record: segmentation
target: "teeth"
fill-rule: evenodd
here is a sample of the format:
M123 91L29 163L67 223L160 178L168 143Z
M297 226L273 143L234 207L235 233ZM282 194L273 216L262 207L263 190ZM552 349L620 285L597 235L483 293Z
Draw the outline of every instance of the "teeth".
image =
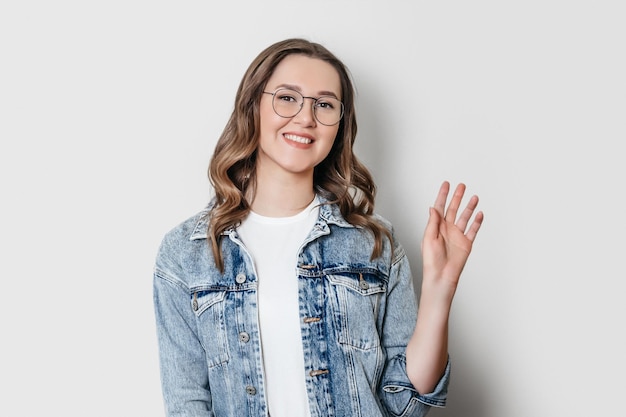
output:
M287 134L283 136L285 137L285 138L292 141L304 144L309 144L313 141L310 139L306 138L295 135L289 134Z

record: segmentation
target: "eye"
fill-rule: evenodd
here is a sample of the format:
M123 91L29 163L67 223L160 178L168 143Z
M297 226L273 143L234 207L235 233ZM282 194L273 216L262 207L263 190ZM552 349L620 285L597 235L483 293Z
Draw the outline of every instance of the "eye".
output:
M283 94L280 95L279 94L277 98L282 101L291 102L296 101L294 97L289 95Z
M283 90L276 92L276 99L287 103L298 103L299 101L297 97L297 93Z
M330 97L320 97L317 101L316 103L316 107L321 109L328 110L333 110L337 107L336 101L334 98Z

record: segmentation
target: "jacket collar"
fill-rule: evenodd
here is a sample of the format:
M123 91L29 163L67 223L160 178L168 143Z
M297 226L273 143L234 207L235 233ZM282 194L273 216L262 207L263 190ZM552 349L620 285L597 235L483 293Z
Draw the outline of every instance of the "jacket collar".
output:
M339 207L335 204L329 203L327 199L318 194L317 197L321 203L320 207L319 216L315 226L326 229L329 224L333 224L342 227L350 228L355 226L346 221L341 214ZM215 204L215 198L212 198L208 205L198 214L198 220L190 236L190 240L207 239L208 237L208 227L210 212ZM229 235L235 232L235 228L232 227L223 232L223 235Z

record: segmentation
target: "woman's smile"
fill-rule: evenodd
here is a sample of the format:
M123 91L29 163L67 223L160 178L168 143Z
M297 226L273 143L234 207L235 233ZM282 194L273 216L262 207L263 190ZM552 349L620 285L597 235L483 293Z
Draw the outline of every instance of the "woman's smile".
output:
M310 138L301 136L293 134L284 134L283 137L288 140L291 141L302 144L309 144L313 142L314 141Z

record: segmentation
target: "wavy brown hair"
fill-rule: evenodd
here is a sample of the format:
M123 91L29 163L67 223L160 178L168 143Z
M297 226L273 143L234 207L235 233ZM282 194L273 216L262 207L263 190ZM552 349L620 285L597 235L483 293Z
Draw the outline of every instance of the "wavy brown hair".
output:
M210 214L208 234L216 264L223 273L223 259L220 249L220 240L227 229L238 226L250 211L250 203L253 199L256 181L255 173L260 121L259 112L260 100L266 84L278 64L289 55L298 54L324 61L333 66L339 74L344 112L330 154L314 168L313 190L332 203L336 203L348 223L371 230L375 243L371 257L376 259L382 252L383 236L391 237L390 232L373 217L376 187L370 172L354 155L353 150L357 129L354 101L355 92L348 69L338 58L322 45L299 38L292 38L275 43L265 49L253 60L243 77L238 88L232 113L218 141L209 165L208 175L215 192L215 202Z

